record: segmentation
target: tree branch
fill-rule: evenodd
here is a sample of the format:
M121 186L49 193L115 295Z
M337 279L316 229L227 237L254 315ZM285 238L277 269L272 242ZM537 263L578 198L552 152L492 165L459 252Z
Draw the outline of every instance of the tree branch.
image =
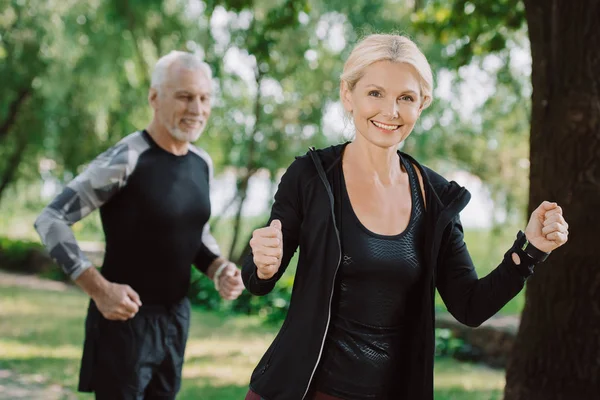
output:
M10 129L16 121L20 108L28 97L31 95L31 86L21 90L18 95L16 99L10 104L8 115L6 119L0 126L0 140L7 135Z
M5 190L8 186L13 180L15 175L22 160L28 142L26 136L24 136L17 140L16 148L15 149L7 163L6 170L4 171L0 180L0 201Z
M141 71L143 83L146 88L149 88L151 82L146 63L141 50L136 36L135 27L135 19L132 11L130 5L129 1L125 1L124 3L126 14L127 19L128 29L131 34L133 43L134 50L139 63L141 64Z
M423 8L425 4L425 0L414 0L414 12L418 12L419 11Z

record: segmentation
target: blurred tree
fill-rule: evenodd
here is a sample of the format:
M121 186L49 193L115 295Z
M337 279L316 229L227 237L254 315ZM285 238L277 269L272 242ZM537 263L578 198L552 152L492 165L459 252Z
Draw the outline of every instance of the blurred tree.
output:
M600 398L600 341L600 253L597 229L600 224L600 88L600 0L583 0L576 2L549 2L537 0L524 0L533 59L533 107L531 121L531 174L529 210L533 210L544 200L556 201L562 206L572 234L569 243L538 268L536 276L529 284L520 330L507 373L506 400L591 399Z
M417 131L414 140L407 142L407 150L421 159L430 160L442 172L459 167L479 177L485 184L494 202L494 229L523 223L527 201L528 179L529 124L531 83L528 70L530 57L526 52L528 48L523 7L518 0L506 0L474 6L478 2L430 0L412 16L413 27L426 46L426 53L440 82L444 79L446 88L435 93L440 95L422 119L421 126L428 129Z
M294 156L303 153L309 145L322 146L326 141L321 125L324 110L327 104L336 94L336 84L333 75L338 65L334 58L337 54L328 50L314 32L320 16L312 14L306 2L288 0L276 2L231 2L229 10L220 5L206 11L212 21L220 21L225 27L211 31L217 41L210 50L222 60L218 77L220 87L219 99L211 118L211 126L216 127L207 131L207 140L215 142L217 157L223 157L220 162L235 168L237 193L232 201L236 207L231 245L229 251L230 258L240 260L248 249L238 252L238 242L247 243L249 238L240 238L241 217L250 180L260 170L268 171L272 181L276 180L278 171L290 164Z
M505 400L590 399L600 397L600 364L597 355L600 351L597 338L600 331L598 296L600 289L600 270L596 228L600 223L600 211L597 206L600 198L600 107L600 46L600 31L597 24L600 19L600 1L586 0L575 2L548 2L540 0L507 0L494 2L458 0L451 2L431 1L416 17L423 28L437 33L437 38L447 45L449 58L458 67L487 52L505 53L510 47L511 31L520 29L527 22L532 56L532 102L530 148L530 180L529 213L544 200L557 201L563 208L572 233L570 241L546 262L536 268L536 273L528 282L525 308L515 347L508 367Z
M0 95L0 153L4 156L0 166L0 194L16 178L39 179L39 162L44 159L51 161L47 172L61 182L70 180L81 166L125 135L144 126L149 120L150 112L147 102L150 67L163 52L174 49L185 49L191 42L179 32L185 31L192 37L198 36L208 28L208 23L204 24L186 14L187 4L175 1L134 1L98 0L86 2L67 0L56 3L39 0L25 1L0 0L0 77L5 88Z

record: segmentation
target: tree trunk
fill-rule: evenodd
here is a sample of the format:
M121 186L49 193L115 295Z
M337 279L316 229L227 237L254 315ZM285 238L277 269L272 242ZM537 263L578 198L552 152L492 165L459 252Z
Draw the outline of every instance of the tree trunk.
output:
M425 4L425 0L414 0L414 12L418 12L419 11L423 8Z
M15 145L15 149L11 156L7 162L6 167L0 179L0 202L5 191L9 184L13 181L19 166L22 160L25 150L27 146L27 142L26 138L20 138Z
M237 188L237 196L239 199L239 205L234 219L233 230L233 235L228 258L232 261L235 257L235 251L239 238L241 226L241 219L243 207L247 196L248 184L249 180L252 175L249 173L238 181Z
M254 104L254 109L255 121L253 129L248 140L246 171L245 176L237 182L237 194L240 199L239 207L234 221L233 236L228 259L233 260L236 246L239 239L241 224L241 216L244 203L246 199L249 179L256 173L256 156L256 137L260 127L262 111L261 92L261 88L262 80L264 76L259 67L260 63L257 59L257 65L255 73L257 87L257 91Z
M532 75L533 95L531 138L530 212L544 200L557 201L562 207L571 233L568 243L551 255L548 261L536 267L535 275L528 281L525 307L518 335L508 367L505 400L600 399L600 242L598 230L600 223L600 12L600 0L559 1L555 0L524 0L531 44L533 67Z
M250 254L251 249L250 242L254 230L264 227L266 223L262 222L252 228L250 233L245 242L246 244L244 248L240 254L234 260L237 265L242 265L244 260L248 254ZM278 184L275 180L271 180L271 188L270 193L274 193L275 189L277 188ZM267 208L269 210L271 210L274 200L271 196L271 200Z
M211 219L211 228L212 230L216 230L221 221L221 220L227 213L231 207L238 202L239 198L239 193L238 195L237 190L236 188L236 192L231 200L223 209L220 214Z
M32 92L29 86L27 88L20 90L16 98L12 102L9 107L8 114L6 118L0 125L0 139L1 139L7 136L10 130L15 123L21 107L25 102Z

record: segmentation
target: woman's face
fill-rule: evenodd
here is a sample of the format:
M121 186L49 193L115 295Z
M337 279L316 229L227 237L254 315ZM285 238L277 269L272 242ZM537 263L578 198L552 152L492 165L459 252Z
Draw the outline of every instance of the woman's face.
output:
M347 88L347 84L343 81L341 95L343 104L345 109L352 114L357 134L357 139L365 139L376 146L384 148L394 147L407 138L412 130L421 113L423 101L420 89L419 76L413 66L405 63L399 63L385 60L373 63L365 69L364 74L351 91Z

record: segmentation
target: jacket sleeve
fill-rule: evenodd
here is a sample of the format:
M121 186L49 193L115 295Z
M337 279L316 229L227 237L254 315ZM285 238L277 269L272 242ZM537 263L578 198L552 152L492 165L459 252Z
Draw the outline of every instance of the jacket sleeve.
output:
M79 246L74 236L71 226L107 202L125 186L126 180L137 160L137 153L126 144L117 144L94 159L84 171L70 182L58 196L43 210L34 223L35 228L50 255L62 268L65 273L75 280L88 268L92 265Z
M303 168L302 163L303 159L300 158L295 160L283 175L274 198L274 203L272 207L270 217L266 226L270 225L272 220L279 219L282 225L283 247L283 254L280 267L276 274L271 278L265 281L257 277L257 268L253 260L253 256L252 252L245 258L242 268L242 276L245 286L249 292L255 295L267 295L274 287L276 282L281 278L288 266L298 246L299 240L300 229L302 221L302 209L300 183L300 175Z
M527 278L531 273L531 265L524 264L524 259L519 266L513 262L511 256L514 245L506 253L501 263L485 277L479 279L464 240L463 228L460 220L457 216L449 228L448 237L445 248L440 254L438 261L438 275L436 281L437 288L450 313L460 322L468 326L477 327L492 316L521 291Z

